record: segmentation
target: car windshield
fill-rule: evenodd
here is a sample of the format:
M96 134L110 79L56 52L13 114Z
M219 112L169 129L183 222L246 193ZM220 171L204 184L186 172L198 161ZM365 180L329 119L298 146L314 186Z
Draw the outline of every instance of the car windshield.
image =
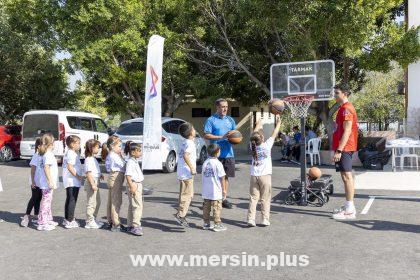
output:
M36 114L30 115L25 116L23 124L23 139L31 141L42 135L44 133L51 133L55 139L58 139L58 133L59 135L58 126L58 116L51 114Z
M141 122L131 122L129 123L124 123L120 125L117 131L117 134L122 135L143 135L143 123Z

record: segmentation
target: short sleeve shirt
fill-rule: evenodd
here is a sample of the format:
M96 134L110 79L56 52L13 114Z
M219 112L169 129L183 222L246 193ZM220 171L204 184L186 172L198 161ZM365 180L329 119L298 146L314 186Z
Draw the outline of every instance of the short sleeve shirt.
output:
M191 170L184 160L184 156L187 152L189 155L189 159L194 168L196 168L196 162L197 158L196 153L196 146L194 140L186 139L184 139L181 147L180 152L178 159L177 170L177 176L179 180L187 180L192 178Z
M49 189L49 187L48 180L46 176L44 167L47 165L50 167L50 174L52 182L55 186L56 187L58 187L58 166L57 161L52 151L47 151L42 157L42 162L41 166L42 172L40 172L41 176L40 177L40 183L38 187L41 189Z
M202 170L202 195L203 199L215 200L219 200L223 199L223 194L222 187L220 179L226 175L222 163L216 158L209 158L203 163Z
M234 119L229 116L222 117L218 114L214 114L214 115L208 118L204 126L204 134L210 134L218 136L222 136L231 130L236 130L236 124ZM219 145L221 149L220 158L234 157L234 154L232 146L226 138L222 140L210 140L210 143L217 144Z
M251 174L252 176L256 176L271 175L272 173L272 165L271 150L273 146L274 142L274 138L270 137L263 143L259 146L256 147L256 159L252 158L251 170Z
M105 166L108 173L113 172L125 172L125 162L124 158L117 154L111 151L108 155L105 162Z
M82 168L80 158L78 154L74 151L70 149L66 152L66 153L63 159L63 163L62 166L63 172L62 172L64 188L71 187L81 187L81 183L76 177L72 175L68 169L68 164L71 164L74 168L76 172L77 175L82 176Z
M344 133L344 121L352 121L351 133L347 142L343 150L345 152L352 152L357 151L358 127L358 121L356 111L354 107L350 102L345 102L339 109L336 117L336 121L335 130L333 136L333 150L337 150L341 139Z
M89 172L91 172L93 177L96 179L97 179L101 176L101 172L99 164L96 158L91 156L92 157L87 157L85 160L84 166L85 168L85 174Z
M133 181L139 183L143 181L144 181L144 176L142 172L138 161L134 158L129 158L127 162L125 174L126 176L130 176L132 180Z

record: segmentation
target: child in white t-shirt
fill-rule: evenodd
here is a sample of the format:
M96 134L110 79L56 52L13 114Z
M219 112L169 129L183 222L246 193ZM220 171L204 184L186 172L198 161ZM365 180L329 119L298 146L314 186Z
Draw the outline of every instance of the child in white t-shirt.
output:
M42 190L42 198L40 204L40 209L38 217L38 225L37 229L43 231L47 231L55 229L58 223L54 222L52 214L51 207L53 195L53 190L58 188L58 166L57 161L52 151L54 147L54 139L53 134L47 133L41 136L41 144L39 148L39 154L42 158L41 169L44 172L40 172L39 188Z
M216 144L210 144L207 148L209 158L203 163L202 170L202 196L204 200L203 205L203 218L204 222L203 226L203 230L212 229L216 232L226 230L226 228L221 221L222 200L226 193L226 185L225 176L226 174L224 170L223 165L218 159L220 155L220 147ZM213 208L214 223L214 227L211 227L210 219L211 211Z
M274 130L270 138L268 138L264 143L264 137L262 133L262 128L260 120L257 124L250 138L252 155L252 157L250 187L250 193L249 197L250 199L247 223L249 227L254 227L255 225L256 208L259 200L261 201L262 225L266 226L270 225L269 217L270 213L271 193L271 180L272 168L271 151L276 137L280 130L281 121L278 119Z
M27 205L26 213L22 218L20 225L23 227L28 227L32 210L34 210L34 217L39 215L40 204L42 197L42 192L39 186L40 172L42 172L42 157L38 153L39 146L41 145L41 138L37 137L35 141L35 152L32 157L29 165L31 166L31 173L29 181L29 185L31 186L31 191L32 195ZM36 226L38 222L37 217L31 221Z
M66 145L68 149L63 158L62 171L63 183L66 190L65 213L65 218L63 222L63 226L68 229L80 227L75 219L74 214L80 188L82 184L83 177L82 168L79 154L78 153L80 149L80 137L73 135L71 135L66 138Z
M177 176L180 183L179 201L179 205L177 213L175 216L179 224L185 227L190 227L185 217L194 194L193 181L194 183L194 176L196 173L196 146L194 141L196 134L194 127L189 123L183 123L179 128L179 134L184 138L182 143L180 149L177 166Z
M144 177L139 164L138 160L141 156L141 144L131 142L127 148L127 150L130 156L127 162L126 166L125 177L128 184L127 191L129 203L128 209L127 222L127 231L132 234L138 236L143 235L143 230L141 226L141 220L143 208L143 204L142 197L143 188L142 184Z
M100 180L103 180L103 176L101 173L100 167L95 155L98 154L100 146L100 142L93 139L91 139L86 142L85 149L85 173L86 179L84 185L87 196L87 202L86 219L85 228L90 229L97 229L102 227L103 223L97 220L97 217L101 203L99 188Z

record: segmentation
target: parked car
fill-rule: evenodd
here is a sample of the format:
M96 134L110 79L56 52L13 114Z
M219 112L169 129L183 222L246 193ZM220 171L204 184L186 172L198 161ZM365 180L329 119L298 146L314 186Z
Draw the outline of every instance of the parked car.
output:
M0 125L0 162L6 162L16 158L19 158L20 154L21 128L21 126L17 125Z
M30 159L34 153L35 139L44 133L48 132L53 134L55 140L54 145L54 153L57 158L62 158L65 152L65 140L68 135L76 135L80 137L81 141L81 158L84 158L84 147L87 140L91 139L95 139L102 143L106 142L110 134L113 133L99 116L84 112L56 110L35 110L25 113L23 117L22 140L20 144L21 158L26 159Z
M164 117L162 119L162 153L161 157L163 165L163 172L168 173L174 172L176 169L177 158L179 154L179 149L181 145L183 138L178 131L180 125L187 122L181 119ZM117 136L122 140L124 146L128 140L138 143L142 143L143 139L143 118L136 118L122 122L115 134ZM206 144L204 139L197 133L195 140L198 163L202 164L205 160L207 156Z

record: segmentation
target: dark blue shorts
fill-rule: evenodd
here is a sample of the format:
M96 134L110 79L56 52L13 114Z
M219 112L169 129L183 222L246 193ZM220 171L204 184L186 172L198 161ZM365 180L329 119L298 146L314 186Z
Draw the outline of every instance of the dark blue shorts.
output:
M335 163L335 167L337 172L351 172L352 170L352 157L354 152L342 152L341 160L340 161Z

